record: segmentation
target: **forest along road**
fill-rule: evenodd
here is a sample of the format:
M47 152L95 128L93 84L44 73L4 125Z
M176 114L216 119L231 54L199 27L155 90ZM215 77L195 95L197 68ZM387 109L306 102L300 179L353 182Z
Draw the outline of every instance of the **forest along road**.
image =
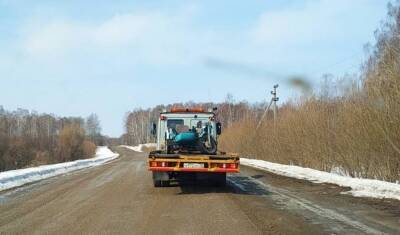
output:
M297 234L400 234L400 203L396 201L362 199L340 194L344 189L333 185L315 184L274 175L242 166L241 174L229 175L227 186L222 188L200 183L196 185L184 184L163 188L153 188L151 174L147 170L145 153L139 153L123 148L115 148L121 154L119 158L105 165L72 173L8 191L0 193L0 234L80 234L85 233L100 234L164 234Z

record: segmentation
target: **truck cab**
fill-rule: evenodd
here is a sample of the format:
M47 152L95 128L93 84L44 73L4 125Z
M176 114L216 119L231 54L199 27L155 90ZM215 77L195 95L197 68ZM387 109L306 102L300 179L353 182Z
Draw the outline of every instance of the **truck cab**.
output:
M186 148L186 152L202 151L209 154L215 154L217 150L217 139L219 134L221 134L221 124L215 121L215 114L212 112L205 112L201 109L179 109L175 108L168 112L161 113L158 123L158 127L156 132L157 136L157 150L164 151L169 153L176 152L184 152L184 148ZM208 135L204 149L194 143L196 140L196 136L203 135ZM178 143L174 146L171 141L173 138ZM199 147L199 149L195 148Z
M220 185L226 184L226 173L235 173L239 172L239 156L236 154L222 152L218 151L218 137L221 133L222 129L221 124L216 120L216 116L213 110L206 111L201 108L172 108L171 110L160 113L158 124L153 124L151 133L156 136L157 142L157 149L149 154L149 169L153 174L154 187L169 185L170 181L180 177L189 176L196 178L200 178L207 176Z

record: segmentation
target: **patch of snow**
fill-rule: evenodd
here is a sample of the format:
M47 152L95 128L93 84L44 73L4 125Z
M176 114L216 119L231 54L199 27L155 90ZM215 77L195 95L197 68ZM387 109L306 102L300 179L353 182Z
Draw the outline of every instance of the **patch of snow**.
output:
M143 152L145 148L156 148L157 146L157 144L155 143L148 143L144 144L140 144L136 146L121 145L121 147L124 147L132 150L138 152Z
M44 165L36 167L0 172L0 191L20 186L29 183L41 180L62 174L81 169L100 165L110 161L118 157L119 154L112 152L109 148L105 146L100 146L102 147L97 147L95 156L93 158L61 163L56 164Z
M337 175L346 176L350 177L350 173L341 167L332 167L330 171L332 173Z
M400 201L400 184L392 183L389 182L371 179L355 178L317 170L313 169L290 165L279 164L261 160L243 158L239 159L241 164L263 170L280 175L310 181L316 183L326 183L335 184L344 187L350 187L351 190L344 193L359 197L384 198L396 199Z

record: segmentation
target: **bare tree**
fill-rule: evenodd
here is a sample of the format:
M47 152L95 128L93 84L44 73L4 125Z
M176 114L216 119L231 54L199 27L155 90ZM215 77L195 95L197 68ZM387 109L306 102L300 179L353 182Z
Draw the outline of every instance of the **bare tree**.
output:
M101 127L99 118L98 118L97 114L93 113L87 117L85 125L85 129L88 137L89 137L89 140L98 145L100 145L102 144Z

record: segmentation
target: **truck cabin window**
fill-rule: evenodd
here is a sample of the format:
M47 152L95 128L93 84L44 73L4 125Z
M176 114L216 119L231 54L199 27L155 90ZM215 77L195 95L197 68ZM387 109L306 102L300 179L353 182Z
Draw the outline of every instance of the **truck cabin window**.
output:
M208 119L192 119L190 122L191 129L200 129L205 126L208 122Z
M184 125L184 120L182 119L170 119L168 120L167 121L167 128L170 129L170 128L175 132L180 133L189 131L189 129L188 127Z

